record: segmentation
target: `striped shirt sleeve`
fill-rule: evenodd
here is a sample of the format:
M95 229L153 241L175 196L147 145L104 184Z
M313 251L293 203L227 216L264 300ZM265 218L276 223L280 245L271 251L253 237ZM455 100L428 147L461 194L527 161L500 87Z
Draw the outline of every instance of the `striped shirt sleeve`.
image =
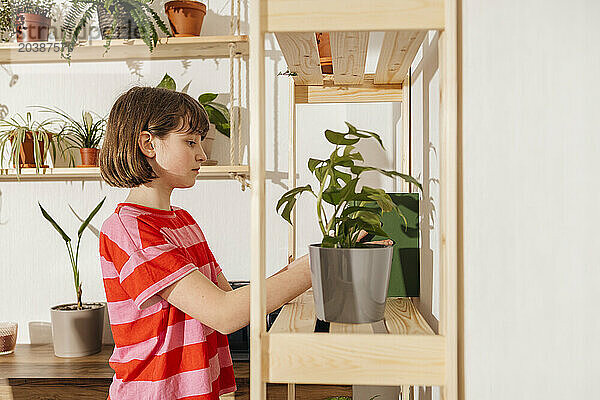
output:
M119 281L124 290L133 300L137 308L141 310L157 303L163 299L157 293L164 289L198 268L185 252L181 248L167 240L158 228L154 228L144 223L143 228L144 241L147 245L133 251L122 265L116 265L119 276Z

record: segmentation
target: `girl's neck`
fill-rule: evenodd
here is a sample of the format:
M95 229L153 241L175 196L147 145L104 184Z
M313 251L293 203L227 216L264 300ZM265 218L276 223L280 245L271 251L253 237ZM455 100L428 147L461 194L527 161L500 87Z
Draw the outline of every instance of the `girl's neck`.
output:
M171 211L170 202L170 197L173 189L165 188L160 185L149 183L131 189L128 196L124 201L127 202L163 210Z

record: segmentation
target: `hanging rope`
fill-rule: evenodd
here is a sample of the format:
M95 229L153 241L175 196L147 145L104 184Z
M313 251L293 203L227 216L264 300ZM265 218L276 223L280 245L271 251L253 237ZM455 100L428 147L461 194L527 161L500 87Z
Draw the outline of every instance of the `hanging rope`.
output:
M234 128L236 123L234 116L234 61L235 43L229 43L229 49L230 71L230 111L230 165L236 165L235 154L235 148L236 132Z
M230 113L230 165L240 165L243 156L241 121L241 53L237 51L236 43L232 42L229 45L230 75L230 105L229 109ZM230 36L240 35L241 30L240 26L241 0L231 1ZM231 172L230 176L240 182L243 191L250 186L247 176ZM235 78L235 64L237 64L237 103L234 84ZM237 153L236 150L236 140L237 142ZM233 61L236 59L237 63Z

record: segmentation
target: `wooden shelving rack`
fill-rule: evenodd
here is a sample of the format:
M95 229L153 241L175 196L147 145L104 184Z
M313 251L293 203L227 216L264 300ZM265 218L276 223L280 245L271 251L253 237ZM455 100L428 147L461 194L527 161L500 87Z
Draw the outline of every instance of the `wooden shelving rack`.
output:
M443 400L458 399L457 326L457 223L458 219L457 198L457 99L457 0L376 0L369 2L354 0L253 0L250 6L250 173L252 189L251 208L251 400L264 400L266 382L288 383L288 399L295 399L295 383L409 386L440 386ZM410 299L388 299L384 325L373 326L332 324L329 333L314 333L315 320L311 296L307 293L286 306L270 331L266 333L265 320L266 308L265 277L266 240L265 233L265 136L264 39L267 32L274 32L293 78L290 82L290 132L289 187L296 187L296 104L348 102L372 102L393 101L402 102L403 116L408 114L410 85L404 85L411 64L428 30L439 30L440 95L440 231L441 235L440 298L440 318L437 333L429 327ZM364 73L369 32L386 31L375 74L368 75ZM333 75L322 75L315 32L329 32L332 51ZM295 227L291 227L289 237L289 258L296 257ZM408 157L402 157L402 171L408 173ZM407 118L402 118L407 132Z

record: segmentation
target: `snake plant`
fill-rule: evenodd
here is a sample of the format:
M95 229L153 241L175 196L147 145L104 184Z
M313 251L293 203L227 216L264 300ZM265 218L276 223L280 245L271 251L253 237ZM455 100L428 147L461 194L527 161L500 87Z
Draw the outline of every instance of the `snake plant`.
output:
M84 231L91 221L101 208L106 198L105 196L101 201L81 224L78 230L77 237L77 245L75 254L71 244L71 239L42 206L38 201L41 212L45 219L49 221L54 228L61 236L65 242L67 249L71 265L76 293L77 301L77 308L82 309L82 286L79 278L78 259L79 254L80 240Z

